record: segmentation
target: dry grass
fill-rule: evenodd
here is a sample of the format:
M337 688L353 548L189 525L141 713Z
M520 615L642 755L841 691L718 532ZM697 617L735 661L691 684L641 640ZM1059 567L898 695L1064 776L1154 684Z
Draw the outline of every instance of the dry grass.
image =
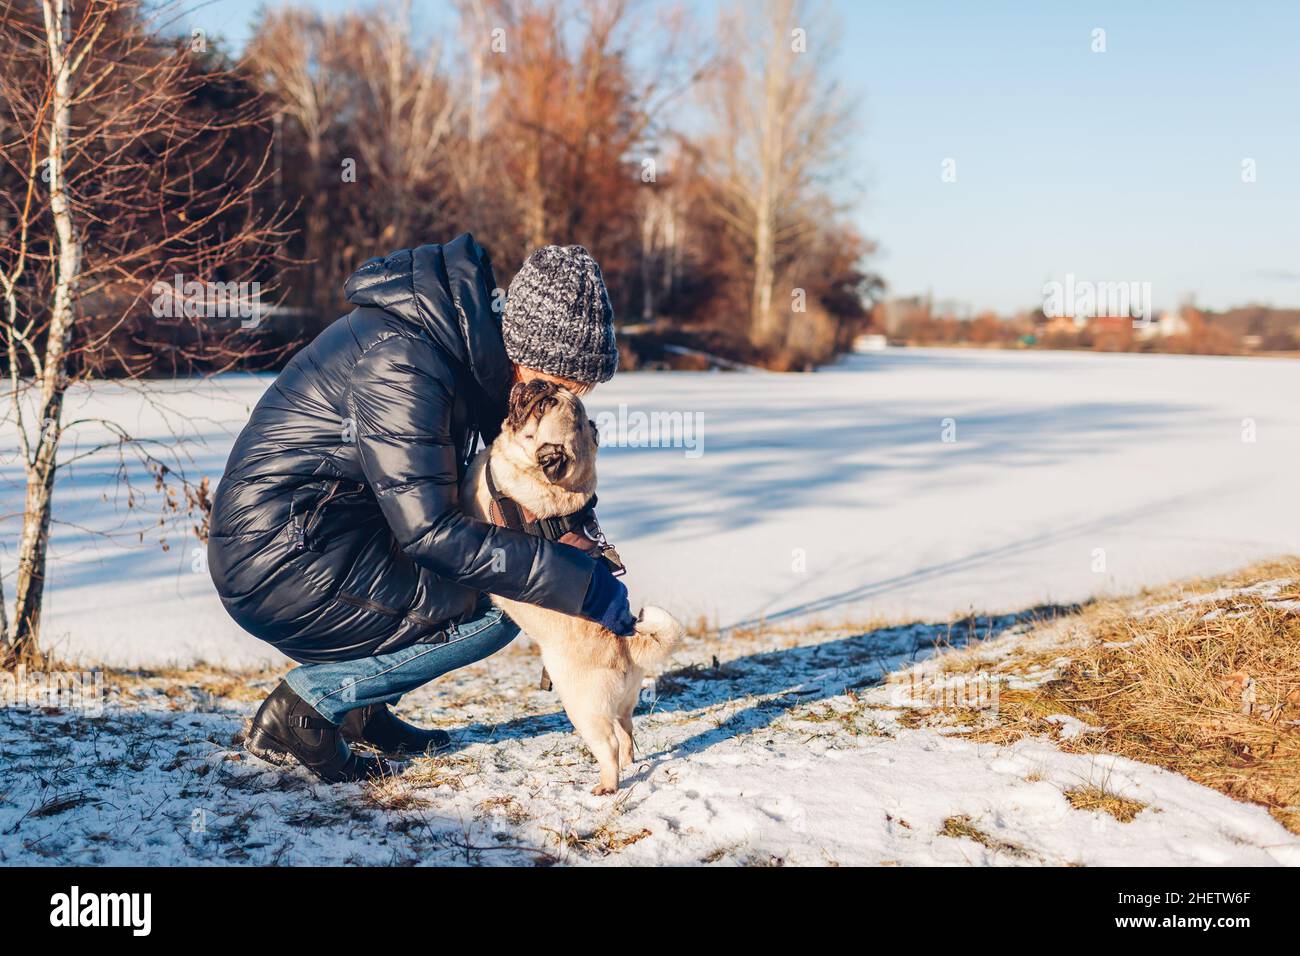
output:
M692 623L687 623L683 645L708 648L719 647L727 649L728 656L735 654L738 647L743 647L746 654L757 651L796 647L854 635L859 635L911 622L896 619L879 617L864 618L847 616L836 618L816 616L791 622L770 622L762 619L746 625L729 627L724 631L716 621L701 616Z
M987 722L987 711L969 707L929 707L918 706L904 708L898 712L895 719L899 726L910 729L959 728L963 727L980 726Z
M1005 743L1027 734L1054 734L1059 728L1045 718L1061 714L1073 716L1093 729L1061 741L1064 749L1081 752L1109 752L1170 769L1238 799L1264 804L1285 827L1300 834L1300 611L1287 603L1300 600L1300 561L1263 564L1222 578L1199 581L1147 593L1141 599L1095 605L1071 624L1069 641L997 664L993 671L1008 674L1054 665L1056 677L1030 690L1002 689L995 723L966 735L981 741ZM1268 581L1277 582L1269 590L1161 607L1161 603L1205 596L1224 588L1246 589Z
M494 797L481 801L476 807L479 819L486 819L498 814L511 824L518 826L524 824L531 818L529 814L515 796L507 794Z
M698 861L702 864L714 864L724 859L730 854L741 848L741 844L732 844L730 845L720 846L709 852Z
M406 781L399 777L386 777L381 779L368 782L363 792L366 803L374 808L391 812L412 812L428 809L433 805L431 800L414 791Z
M946 818L939 832L943 836L969 839L997 853L1002 853L1017 858L1027 858L1030 854L1023 847L1011 842L998 840L976 827L969 816L961 815Z
M1130 822L1147 806L1143 803L1125 798L1111 792L1103 787L1090 785L1066 790L1064 795L1069 803L1076 809L1086 811L1099 811L1107 813L1123 824Z
M626 831L618 830L609 823L604 823L590 831L581 833L575 830L556 831L550 828L542 828L548 835L548 840L558 847L570 849L589 855L608 856L653 835L649 829L644 828L634 831Z
M458 791L465 789L464 777L474 775L480 772L480 765L478 759L461 754L413 757L406 765L399 779L409 788L436 788L444 785Z
M127 697L136 698L159 694L168 697L179 709L196 702L224 699L246 702L260 702L283 674L283 668L245 671L231 670L204 664L189 667L169 667L149 669L104 669L106 685Z
M845 696L849 706L844 710L829 701L793 708L787 717L790 722L805 722L822 726L809 735L808 739L823 737L837 738L844 734L850 737L864 736L892 737L892 732L887 725L874 716L875 706L867 702L851 690Z

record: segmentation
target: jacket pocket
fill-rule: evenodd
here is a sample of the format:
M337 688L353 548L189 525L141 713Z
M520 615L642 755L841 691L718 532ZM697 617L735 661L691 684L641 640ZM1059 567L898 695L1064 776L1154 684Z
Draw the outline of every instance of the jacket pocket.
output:
M340 593L336 598L340 603L392 617L405 617L405 612L362 597Z
M350 606L387 616L406 619L420 625L442 630L446 627L447 622L433 619L413 611L406 611L388 606L370 599L348 594L340 594L335 597L339 602Z
M326 511L330 506L357 502L363 499L367 492L366 486L340 480L306 486L295 493L291 499L290 512L290 533L295 551L321 551L321 530Z

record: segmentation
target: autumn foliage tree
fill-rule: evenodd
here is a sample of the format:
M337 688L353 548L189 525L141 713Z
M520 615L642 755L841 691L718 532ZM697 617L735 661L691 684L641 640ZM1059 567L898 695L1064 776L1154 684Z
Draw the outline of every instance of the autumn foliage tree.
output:
M709 211L739 251L738 265L748 282L747 309L751 339L758 347L773 348L794 345L801 350L817 351L816 342L790 342L790 336L808 333L792 317L806 313L807 275L816 268L807 255L811 245L838 210L822 183L840 155L850 127L847 106L829 79L828 65L834 50L830 23L799 0L764 0L725 11L719 35L725 37L720 58L702 88L710 131L700 139L697 153L708 177Z
M550 243L586 245L600 261L620 320L708 334L717 348L777 367L801 367L833 356L865 319L864 301L878 289L861 265L872 248L841 216L828 184L848 127L846 109L828 80L832 25L821 13L792 0L735 5L712 36L682 10L626 0L460 0L437 25L420 21L410 2L386 1L337 16L284 7L265 14L248 48L248 64L278 115L276 180L295 210L289 298L319 328L346 308L338 295L348 274L369 256L471 230L489 247L503 285L533 247ZM807 308L796 312L795 288Z

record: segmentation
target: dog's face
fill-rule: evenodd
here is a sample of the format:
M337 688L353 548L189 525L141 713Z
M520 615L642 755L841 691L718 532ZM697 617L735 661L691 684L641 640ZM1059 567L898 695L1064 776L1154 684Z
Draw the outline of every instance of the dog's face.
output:
M552 382L534 380L515 384L510 394L507 418L501 431L510 438L508 453L516 464L526 468L536 467L548 482L570 491L589 493L595 490L595 463L597 448L597 431L595 423L588 418L584 405L574 393Z

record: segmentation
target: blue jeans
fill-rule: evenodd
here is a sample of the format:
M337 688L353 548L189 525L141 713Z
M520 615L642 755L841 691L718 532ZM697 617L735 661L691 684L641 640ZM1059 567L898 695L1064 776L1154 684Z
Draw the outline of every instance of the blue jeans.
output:
M450 671L483 659L505 647L519 632L518 626L498 608L494 607L477 619L449 627L448 641L439 644L417 643L389 653L348 661L302 665L290 671L285 678L291 689L333 724L340 724L348 711L373 704L394 703L404 694L425 684Z

